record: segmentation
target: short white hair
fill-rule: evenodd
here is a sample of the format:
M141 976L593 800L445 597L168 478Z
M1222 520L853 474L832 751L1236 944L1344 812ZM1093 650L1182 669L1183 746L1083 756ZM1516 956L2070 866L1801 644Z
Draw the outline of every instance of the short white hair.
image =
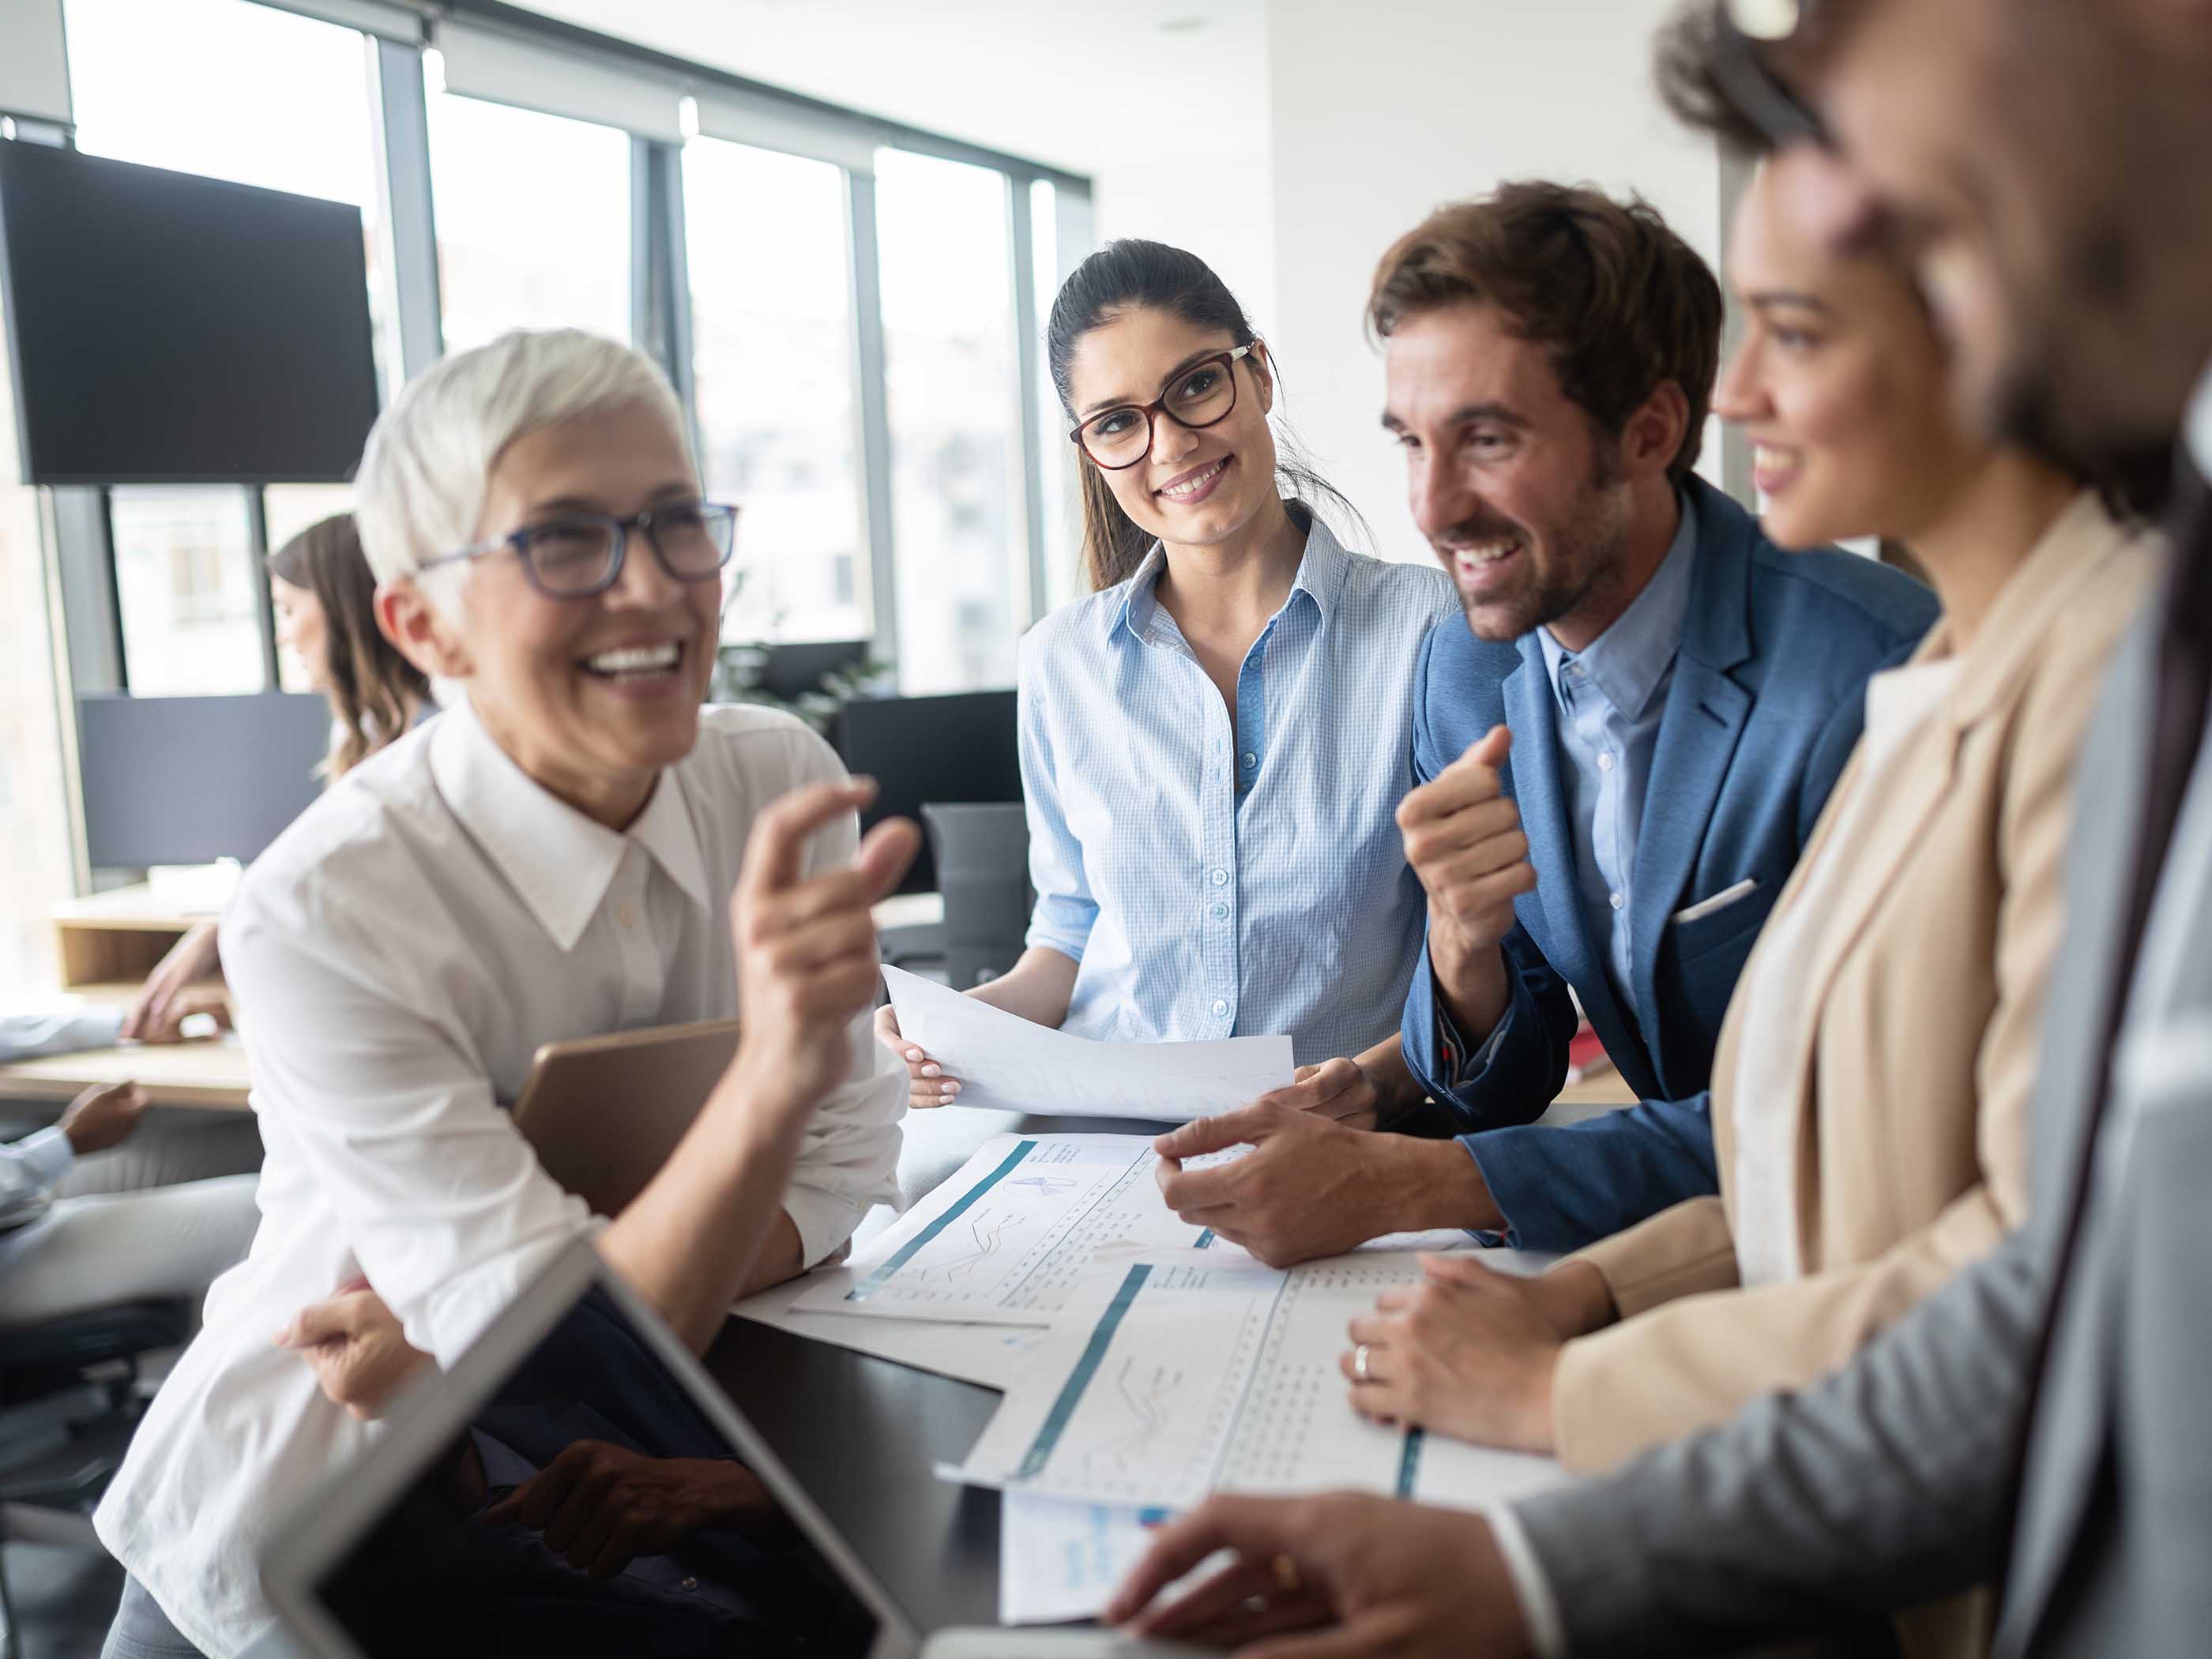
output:
M378 420L367 441L357 479L355 519L367 556L379 582L411 575L430 559L459 550L477 539L489 472L507 447L528 433L609 410L635 407L662 419L689 453L682 408L665 374L651 359L627 344L579 330L512 331L484 346L445 358L408 385Z

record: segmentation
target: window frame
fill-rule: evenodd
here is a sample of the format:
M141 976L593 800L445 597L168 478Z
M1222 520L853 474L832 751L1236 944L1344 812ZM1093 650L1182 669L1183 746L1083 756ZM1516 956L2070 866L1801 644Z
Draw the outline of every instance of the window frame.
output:
M761 112L759 136L718 135L832 162L845 179L855 387L874 654L895 667L899 659L896 556L874 169L859 158L890 148L986 167L1005 176L1012 276L1012 329L1023 507L1008 552L1008 577L1019 587L1012 618L1017 634L1036 622L1066 588L1051 568L1048 518L1067 506L1048 500L1043 446L1058 439L1040 358L1043 279L1061 277L1091 247L1092 180L1048 164L884 119L488 0L378 0L368 6L307 0L240 0L312 16L362 33L367 47L372 137L377 149L379 205L389 239L386 300L397 320L398 362L385 366L384 402L442 355L443 339L429 150L428 53L436 48L438 20L509 35L526 48L574 61L580 77L627 76L680 99L704 97ZM630 244L633 342L670 372L696 443L697 416L680 143L631 132ZM66 665L70 693L128 690L127 647L118 600L109 495L104 486L52 489L40 518L63 579L56 650ZM281 688L273 614L262 571L268 550L265 485L247 485L258 627L267 690ZM1054 189L1055 272L1038 270L1035 185ZM74 146L74 127L15 121L16 135ZM79 833L79 886L89 884Z

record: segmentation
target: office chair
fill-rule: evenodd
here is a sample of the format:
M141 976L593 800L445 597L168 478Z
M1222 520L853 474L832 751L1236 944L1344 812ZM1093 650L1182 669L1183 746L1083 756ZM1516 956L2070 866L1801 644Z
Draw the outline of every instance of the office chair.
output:
M35 1541L99 1551L88 1515L120 1463L144 1404L138 1384L140 1360L149 1352L182 1346L190 1332L190 1310L181 1302L143 1302L74 1313L0 1332L0 1540ZM20 1649L13 1607L0 1559L0 1659L18 1659Z
M1008 971L1021 956L1034 900L1028 878L1025 810L1020 802L980 804L926 803L921 810L932 844L943 903L946 982L955 990L965 990Z

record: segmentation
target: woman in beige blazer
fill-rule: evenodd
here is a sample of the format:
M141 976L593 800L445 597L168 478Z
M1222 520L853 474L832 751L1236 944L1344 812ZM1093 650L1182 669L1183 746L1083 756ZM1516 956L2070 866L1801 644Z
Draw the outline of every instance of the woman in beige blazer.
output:
M2060 865L2074 763L2103 670L2152 573L2152 549L2070 477L2019 449L1984 447L1959 430L1945 404L1943 351L1926 309L1887 254L1832 255L1793 222L1786 156L1761 173L1740 217L1730 273L1750 322L1715 404L1753 438L1769 533L1788 546L1871 533L1905 541L1942 598L1946 615L1907 664L1870 684L1866 733L1745 968L1716 1055L1711 1108L1721 1195L1683 1203L1528 1281L1493 1273L1463 1258L1432 1258L1426 1279L1352 1323L1344 1370L1363 1413L1492 1443L1554 1450L1571 1469L1594 1470L1726 1417L1758 1393L1806 1383L1831 1370L2024 1218L2027 1117L2043 994L2061 934Z

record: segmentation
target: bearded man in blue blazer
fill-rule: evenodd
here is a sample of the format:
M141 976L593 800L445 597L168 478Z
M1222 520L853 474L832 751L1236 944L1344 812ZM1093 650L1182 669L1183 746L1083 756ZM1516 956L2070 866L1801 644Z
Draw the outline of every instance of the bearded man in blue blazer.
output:
M1428 940L1396 1046L1310 1068L1295 1087L1161 1139L1160 1182L1171 1208L1275 1264L1336 1252L1386 1231L1449 1226L1502 1232L1516 1246L1562 1251L1608 1235L1684 1199L1717 1191L1705 1097L1720 1024L1748 952L1860 734L1867 678L1904 658L1936 617L1933 594L1893 568L1834 550L1790 554L1766 541L1750 514L1692 473L1717 368L1723 302L1712 272L1648 205L1584 189L1527 182L1439 211L1385 255L1368 310L1388 359L1386 426L1407 453L1413 516L1460 589L1466 620L1441 623L1423 645L1414 684L1416 787L1399 811L1408 857L1430 896ZM1571 1127L1533 1126L1564 1084L1577 1000L1640 1104ZM1186 1170L1183 1159L1242 1141L1257 1151L1235 1164ZM1375 1123L1458 1135L1361 1134Z

